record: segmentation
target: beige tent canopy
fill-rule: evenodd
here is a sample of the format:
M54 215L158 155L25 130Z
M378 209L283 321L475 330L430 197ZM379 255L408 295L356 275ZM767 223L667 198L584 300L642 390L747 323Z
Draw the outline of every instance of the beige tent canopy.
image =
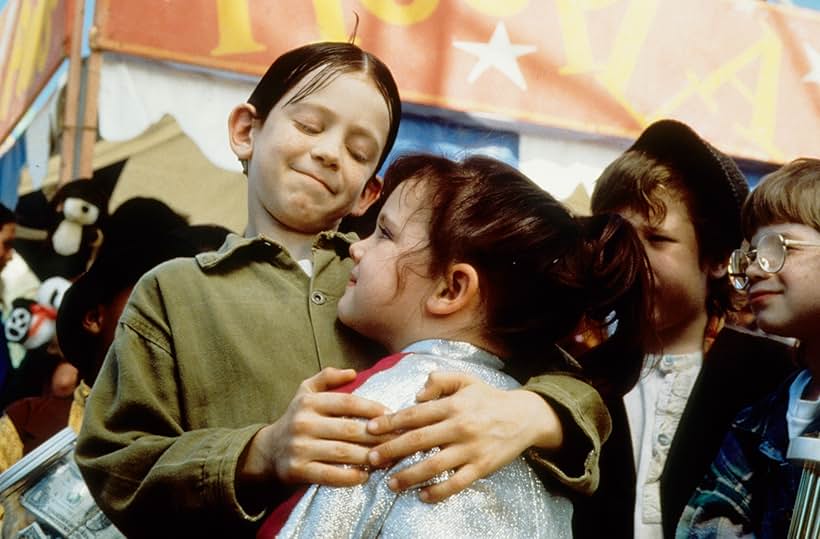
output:
M217 223L239 233L244 230L247 218L246 181L244 175L219 168L210 162L191 139L186 136L172 117L167 115L139 136L128 141L116 142L101 140L96 143L93 154L93 168L96 170L128 158L110 202L109 211L114 211L123 201L136 196L154 197L161 200L178 212L188 217L191 224ZM56 190L59 174L59 155L49 159L48 171L43 187L47 192ZM33 190L30 173L24 169L18 192L23 195Z

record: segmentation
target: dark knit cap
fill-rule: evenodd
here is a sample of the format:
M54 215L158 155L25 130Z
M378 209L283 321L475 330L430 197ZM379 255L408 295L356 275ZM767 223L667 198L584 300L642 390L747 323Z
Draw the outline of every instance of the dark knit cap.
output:
M689 188L702 206L704 211L716 219L709 219L722 225L716 229L710 229L709 234L713 234L723 248L729 250L740 245L743 239L740 223L740 216L742 205L749 193L749 187L746 179L733 159L720 151L703 139L689 126L676 120L665 119L656 122L647 127L629 149L639 151L668 164L683 174Z

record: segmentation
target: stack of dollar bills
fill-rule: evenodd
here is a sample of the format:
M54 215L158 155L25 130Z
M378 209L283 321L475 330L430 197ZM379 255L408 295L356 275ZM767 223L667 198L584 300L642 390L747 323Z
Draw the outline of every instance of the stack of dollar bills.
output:
M74 460L74 449L76 434L67 426L0 475L0 502L5 510L0 534L3 538L30 539L55 538L75 539L96 538L112 539L123 537L96 505L85 484Z

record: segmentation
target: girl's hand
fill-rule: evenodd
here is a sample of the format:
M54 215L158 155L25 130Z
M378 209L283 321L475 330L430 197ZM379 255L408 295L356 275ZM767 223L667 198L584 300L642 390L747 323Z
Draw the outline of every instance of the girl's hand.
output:
M238 465L237 477L241 484L268 484L272 481L288 484L303 483L315 483L334 486L350 486L366 481L369 474L362 468L368 464L367 455L370 448L392 437L368 434L365 421L356 418L371 419L390 411L380 404L351 394L328 392L333 388L352 381L356 375L355 371L326 368L303 382L282 417L259 431L252 439Z
M389 483L391 489L401 491L430 479L450 469L455 472L448 480L422 489L419 497L426 502L436 502L461 491L478 479L485 477L512 461L531 446L547 449L559 449L562 442L562 428L557 415L549 404L537 394L524 390L505 391L490 386L466 374L437 372L430 375L424 388L417 396L419 404L395 413L371 419L366 428L373 435L399 434L397 437L373 448L369 455L370 465L382 466L422 450L440 447L440 452L392 476Z

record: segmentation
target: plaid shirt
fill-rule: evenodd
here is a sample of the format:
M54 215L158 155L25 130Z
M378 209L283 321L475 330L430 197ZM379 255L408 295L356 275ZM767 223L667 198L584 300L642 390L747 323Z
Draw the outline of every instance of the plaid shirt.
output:
M789 389L798 372L784 382L779 389L758 403L741 411L733 423L719 453L706 476L693 495L683 513L676 532L676 539L692 538L735 537L781 538L787 535L802 468L787 461L786 456L789 443L786 415L789 401ZM818 430L820 420L818 416L804 431L809 432Z

